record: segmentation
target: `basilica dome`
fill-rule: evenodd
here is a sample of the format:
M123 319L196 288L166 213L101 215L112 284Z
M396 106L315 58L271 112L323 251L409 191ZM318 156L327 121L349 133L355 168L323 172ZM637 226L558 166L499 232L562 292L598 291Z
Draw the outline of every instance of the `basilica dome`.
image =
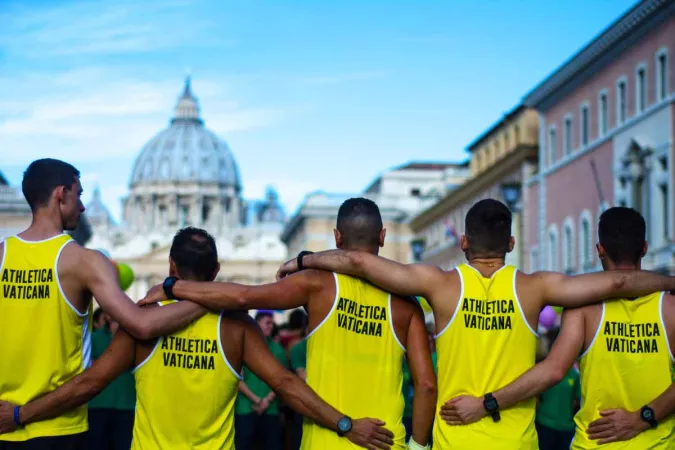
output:
M175 114L170 123L169 127L161 131L144 146L136 160L131 173L130 188L157 184L178 183L216 184L233 188L238 193L241 189L241 179L235 159L226 142L220 139L205 127L199 113L199 104L191 90L190 78L188 77L182 94L175 109Z

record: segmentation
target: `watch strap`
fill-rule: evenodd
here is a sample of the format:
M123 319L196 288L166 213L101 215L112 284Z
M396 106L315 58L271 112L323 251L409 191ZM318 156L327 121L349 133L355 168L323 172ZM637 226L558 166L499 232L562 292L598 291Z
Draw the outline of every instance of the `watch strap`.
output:
M309 251L302 251L298 254L297 259L297 265L298 271L300 271L304 270L303 261L304 256L311 254L313 254L313 252Z
M173 291L173 288L177 280L176 276L175 278L170 276L165 279L162 286L165 294L169 300L178 300L175 295Z
M656 428L658 424L655 418L654 410L646 405L641 408L640 413L640 418L645 422L652 428Z

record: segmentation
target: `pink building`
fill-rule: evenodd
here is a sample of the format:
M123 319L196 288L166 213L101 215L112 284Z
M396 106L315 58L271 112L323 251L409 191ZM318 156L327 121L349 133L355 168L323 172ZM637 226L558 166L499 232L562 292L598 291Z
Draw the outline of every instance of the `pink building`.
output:
M596 270L600 267L594 247L597 240L597 220L603 209L610 205L630 206L639 210L646 219L650 250L644 268L672 273L675 268L673 173L675 131L675 0L643 0L619 19L526 96L523 103L539 111L539 172L525 184L527 217L525 243L529 250L527 270L547 269L573 273Z

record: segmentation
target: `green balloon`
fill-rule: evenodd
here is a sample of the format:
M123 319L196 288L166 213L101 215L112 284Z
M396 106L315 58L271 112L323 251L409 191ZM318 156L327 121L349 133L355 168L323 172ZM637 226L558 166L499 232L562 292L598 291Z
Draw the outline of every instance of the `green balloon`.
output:
M563 312L563 307L558 306L554 306L553 308L555 311L555 312L559 314Z
M118 269L119 279L120 286L123 291L125 291L130 287L133 282L134 278L134 273L130 266L126 264L122 263L117 264Z

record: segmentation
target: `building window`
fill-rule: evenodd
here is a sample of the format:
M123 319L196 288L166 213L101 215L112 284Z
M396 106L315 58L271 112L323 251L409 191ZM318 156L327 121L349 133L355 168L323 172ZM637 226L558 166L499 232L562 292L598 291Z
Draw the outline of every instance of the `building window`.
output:
M555 162L557 154L557 135L555 126L551 126L549 130L549 165L553 165Z
M627 84L624 76L617 83L616 108L617 106L617 125L623 124L626 119L626 100Z
M548 265L550 271L558 271L558 255L557 251L558 247L558 233L557 229L555 225L551 225L549 229L548 238Z
M608 130L608 95L606 90L601 92L599 97L598 104L598 137L604 137Z
M646 108L647 92L646 67L640 66L636 72L636 113L642 113Z
M179 227L184 227L188 224L189 206L185 205L183 205L179 207Z
M581 270L587 270L591 265L591 216L589 210L584 210L580 216L579 229L580 234L579 247L579 265Z
M573 226L571 218L567 218L563 226L563 268L564 272L569 274L574 272L574 260L573 249L574 245Z
M580 123L581 147L584 148L588 145L589 139L589 106L586 104L581 106L580 115Z
M564 152L566 156L571 154L572 146L572 116L567 116L564 120L564 129L563 142Z
M665 100L668 96L668 67L667 50L663 49L657 53L656 58L656 90L657 100L661 101Z

